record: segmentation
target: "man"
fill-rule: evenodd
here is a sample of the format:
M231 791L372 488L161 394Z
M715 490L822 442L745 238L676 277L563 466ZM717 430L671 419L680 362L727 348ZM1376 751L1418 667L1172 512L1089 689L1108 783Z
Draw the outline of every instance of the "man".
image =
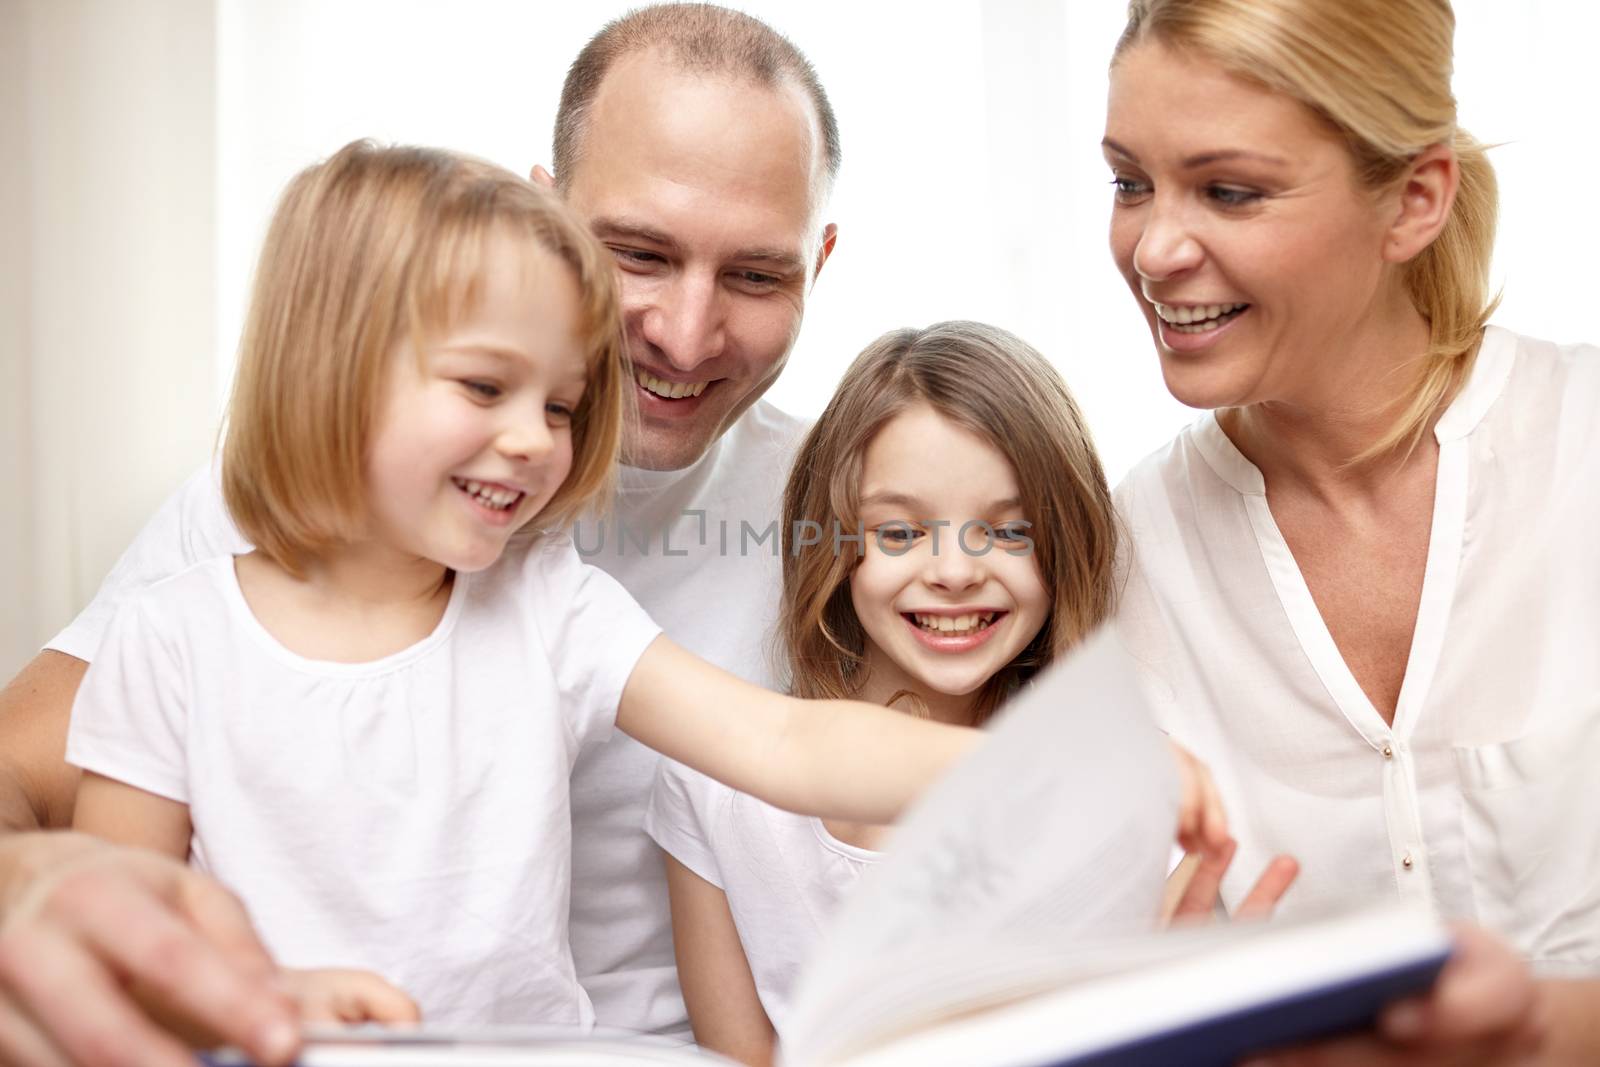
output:
M755 18L708 5L647 7L605 27L581 52L566 78L555 131L554 174L536 167L533 180L554 184L616 255L640 416L624 442L624 467L613 517L579 523L576 540L589 561L614 573L677 642L721 666L770 686L764 636L775 619L778 587L777 499L803 425L759 400L781 371L798 334L806 295L832 250L836 230L821 218L840 157L833 110L806 59L788 42ZM236 903L200 876L73 837L24 835L0 845L0 1062L180 1062L175 1049L120 998L116 983L138 975L143 1000L201 1021L274 1060L293 1051L286 1004L260 986L269 966ZM621 736L581 756L573 778L573 951L600 1025L688 1036L686 1017L677 988L661 858L641 829L657 756ZM61 761L72 697L117 601L128 592L209 556L248 549L229 522L212 472L201 472L159 510L83 614L22 672L0 701L0 819L11 830L69 824L77 774Z

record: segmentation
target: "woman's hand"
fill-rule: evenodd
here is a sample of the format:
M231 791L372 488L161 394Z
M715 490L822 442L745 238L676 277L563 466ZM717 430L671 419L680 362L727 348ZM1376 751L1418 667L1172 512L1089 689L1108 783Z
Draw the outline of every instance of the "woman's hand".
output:
M1169 880L1176 898L1165 917L1171 922L1181 924L1209 921L1216 917L1222 880L1236 853L1236 842L1230 838L1220 851L1188 854ZM1269 917L1299 874L1299 862L1289 855L1278 855L1271 860L1251 890L1232 913L1232 917L1243 919Z
M1429 995L1393 1004L1380 1019L1377 1031L1287 1050L1249 1061L1249 1067L1499 1067L1515 1067L1550 1062L1591 1063L1591 1052L1544 1057L1550 1034L1551 1004L1542 993L1551 983L1538 984L1510 946L1475 926L1462 926L1457 928L1455 951Z
M282 969L280 973L280 984L297 1005L303 1022L310 1024L349 1024L370 1023L411 1025L420 1022L420 1011L410 997L378 975L366 971L330 969Z
M1229 844L1226 812L1207 766L1180 745L1168 740L1178 766L1180 785L1180 809L1176 840L1186 852L1218 853Z

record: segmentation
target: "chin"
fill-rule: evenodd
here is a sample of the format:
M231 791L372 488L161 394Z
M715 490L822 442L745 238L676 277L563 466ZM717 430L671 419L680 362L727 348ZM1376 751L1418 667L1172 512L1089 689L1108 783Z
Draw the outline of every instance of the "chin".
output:
M1235 374L1228 373L1224 368L1185 363L1164 355L1161 361L1164 382L1170 394L1181 403L1193 409L1210 410L1239 406L1249 402L1250 387Z
M632 441L625 441L622 451L622 462L626 465L645 470L660 471L680 470L691 466L703 456L714 439L695 426L676 433L663 433L642 427Z

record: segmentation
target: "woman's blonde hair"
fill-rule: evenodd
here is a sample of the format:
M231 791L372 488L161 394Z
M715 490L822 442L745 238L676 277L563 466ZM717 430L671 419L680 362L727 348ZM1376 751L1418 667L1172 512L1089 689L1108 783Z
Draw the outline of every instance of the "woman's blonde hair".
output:
M1037 637L978 692L977 719L982 721L1022 683L1107 618L1112 605L1117 529L1110 494L1086 424L1060 375L1035 349L1006 331L980 323L955 321L885 333L858 356L800 449L783 498L783 586L779 638L789 663L791 691L802 697L851 697L864 683L865 634L853 608L848 581L862 554L860 543L833 537L798 537L797 530L860 531L860 488L865 454L875 435L897 414L922 403L996 447L1015 470L1036 564L1052 605Z
M1357 459L1368 459L1419 443L1433 416L1452 399L1469 374L1484 327L1498 300L1491 295L1489 274L1497 218L1497 182L1483 145L1457 126L1456 103L1451 88L1455 18L1448 0L1130 0L1127 25L1115 54L1146 38L1205 55L1235 74L1300 101L1344 135L1359 177L1371 189L1394 184L1417 154L1436 143L1451 146L1460 164L1460 182L1448 221L1434 242L1405 266L1404 278L1412 303L1430 325L1430 343L1408 403L1384 437Z
M354 142L293 178L282 196L265 238L242 339L223 445L222 478L225 501L241 533L266 555L295 575L329 548L362 537L368 512L363 465L381 394L397 345L409 341L418 351L479 299L492 243L508 238L526 249L529 259L553 257L574 273L580 295L578 331L587 359L586 387L573 419L573 463L568 477L538 517L541 528L559 527L608 491L623 421L623 345L611 260L581 222L552 193L492 164L439 149Z

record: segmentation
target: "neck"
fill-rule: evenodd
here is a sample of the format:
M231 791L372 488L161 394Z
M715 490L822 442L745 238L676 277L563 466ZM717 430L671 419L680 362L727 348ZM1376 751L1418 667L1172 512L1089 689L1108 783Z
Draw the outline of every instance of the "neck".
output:
M408 555L375 544L363 543L342 546L323 556L306 568L306 583L321 594L337 598L360 611L399 611L432 605L447 597L452 586L453 572L435 561Z
M856 698L911 713L915 708L903 697L892 705L890 701L898 694L909 694L919 700L928 717L934 721L965 726L975 724L977 709L977 692L961 695L947 694L913 682L897 669L886 670L873 667L869 660L868 675Z
M1325 498L1380 490L1397 475L1419 462L1428 462L1432 452L1426 447L1357 465L1351 463L1383 438L1410 400L1430 338L1428 323L1407 303L1385 315L1374 315L1357 333L1330 352L1326 371L1292 398L1268 400L1218 412L1219 424L1243 455L1258 468L1269 485L1290 482Z

